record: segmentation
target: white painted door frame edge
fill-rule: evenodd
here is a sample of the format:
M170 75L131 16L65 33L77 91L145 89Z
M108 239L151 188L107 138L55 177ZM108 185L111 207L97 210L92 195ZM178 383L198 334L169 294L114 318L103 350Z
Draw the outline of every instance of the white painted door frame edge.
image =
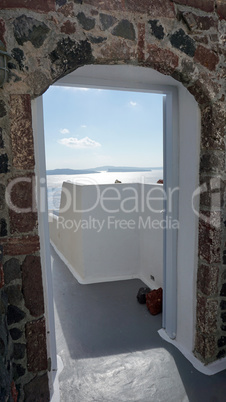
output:
M55 331L51 266L50 261L49 236L48 217L45 155L44 136L43 103L42 96L32 101L32 114L36 168L36 173L37 187L37 197L39 228L41 257L42 265L44 293L46 312L46 316L47 346L48 354L51 358L51 375L50 382L51 392L53 393L55 374L57 365ZM125 82L117 82L113 85L96 83L96 85L89 85L87 81L85 84L71 84L71 86L82 86L109 89L156 93L166 95L164 103L164 136L165 140L164 151L164 187L167 194L167 185L172 189L178 186L178 101L177 88L170 85L148 85L143 86L140 82L135 85L129 85L126 87ZM177 279L177 230L165 230L165 248L164 287L163 327L170 338L174 339L176 335L177 303L176 287ZM171 212L170 212L166 202L165 217L169 212L172 219L177 219L178 215L178 206L176 201ZM66 86L67 84L62 83L61 85Z
M45 150L44 137L44 129L43 106L42 97L39 97L32 101L32 120L34 143L35 159L36 189L39 230L40 244L40 252L42 271L45 309L46 327L47 351L48 357L51 357L51 368L49 372L49 379L50 395L52 396L55 390L56 384L54 384L56 377L56 373L58 368L57 359L55 329L53 298L53 292L51 266L48 217L47 191L46 176Z

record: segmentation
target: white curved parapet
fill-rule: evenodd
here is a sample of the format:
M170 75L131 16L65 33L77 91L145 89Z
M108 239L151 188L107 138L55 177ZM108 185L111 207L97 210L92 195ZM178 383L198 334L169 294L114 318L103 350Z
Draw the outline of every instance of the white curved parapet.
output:
M163 221L163 186L138 183L128 184L98 185L81 185L64 182L62 188L59 216L49 213L50 240L54 247L78 281L84 284L128 279L139 278L152 288L163 287L163 227L168 223Z

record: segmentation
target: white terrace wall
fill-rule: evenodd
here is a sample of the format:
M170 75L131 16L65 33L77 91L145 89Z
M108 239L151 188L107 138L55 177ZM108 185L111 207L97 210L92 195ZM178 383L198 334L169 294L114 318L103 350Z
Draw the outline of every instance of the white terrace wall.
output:
M90 283L139 278L153 288L163 287L163 223L163 202L162 185L134 184L94 185L76 185L65 181L63 184L59 216L49 214L50 239L61 257L67 264L72 273L80 283L86 284Z

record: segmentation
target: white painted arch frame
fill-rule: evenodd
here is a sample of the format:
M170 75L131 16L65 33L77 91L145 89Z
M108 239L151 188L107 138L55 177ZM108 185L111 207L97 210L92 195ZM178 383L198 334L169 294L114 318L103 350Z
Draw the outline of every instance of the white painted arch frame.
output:
M178 197L175 201L173 210L170 214L171 218L179 220L180 230L166 230L164 238L164 293L163 326L166 339L174 339L173 343L181 350L186 357L202 371L202 364L195 359L192 353L194 345L196 297L196 290L198 239L198 217L192 212L191 199L194 190L198 187L199 179L200 120L200 114L198 106L191 94L178 82L169 76L165 76L152 69L125 65L101 66L92 65L79 68L57 82L56 85L125 90L165 94L164 107L164 183L165 189L179 187ZM46 197L39 197L45 186L44 181L46 173L45 162L43 114L42 96L32 101L32 111L35 151L37 181L43 180L38 189L38 205L40 241L47 319L48 352L51 357L53 372L57 367L56 356L55 335L50 264L48 222ZM196 206L198 211L199 200L196 199ZM165 203L166 214L169 206Z

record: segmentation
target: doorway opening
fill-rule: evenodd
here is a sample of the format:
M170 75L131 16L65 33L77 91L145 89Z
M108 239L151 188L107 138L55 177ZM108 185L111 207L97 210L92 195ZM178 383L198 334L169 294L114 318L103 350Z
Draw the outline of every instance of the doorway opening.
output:
M84 87L115 88L160 93L165 95L164 100L164 164L167 168L164 172L164 186L172 188L178 188L179 178L179 171L181 180L185 180L188 169L178 170L182 160L186 165L188 157L192 155L194 163L190 169L189 179L186 183L186 190L180 188L180 200L176 201L170 211L166 199L165 206L165 213L172 218L177 218L180 210L180 216L189 218L189 232L197 234L197 219L185 209L189 206L183 201L186 194L192 189L197 187L198 179L198 164L199 158L197 144L197 138L199 134L199 116L196 105L191 97L182 86L170 77L166 77L152 70L127 66L87 66L78 70L57 82L63 85L72 85ZM181 252L184 246L184 241L179 245L176 231L166 230L164 238L164 288L165 294L163 312L163 327L170 338L175 338L180 342L191 352L193 347L194 321L195 314L193 306L195 298L195 291L194 282L196 262L194 258L196 254L196 238L192 235L192 241L188 248L194 268L188 270L183 261L183 271L177 272L178 257L182 258ZM33 103L33 116L35 139L36 158L39 162L37 166L37 175L39 179L45 178L45 162L43 158L44 141L43 136L43 127L39 126L43 120L42 99L38 98ZM43 208L39 207L40 236L41 250L48 250L48 224L46 217L47 204ZM46 279L46 289L51 286L48 276L49 258L49 253L42 252L44 272ZM181 293L177 288L178 278L180 286L184 283L187 291L193 296L184 305ZM51 305L51 289L48 289L46 299ZM180 156L179 160L179 147L178 134L180 130ZM178 113L178 95L180 103L180 117ZM184 227L182 227L180 238L183 238ZM189 131L189 144L187 144L187 131ZM53 326L50 333L54 333ZM54 346L50 339L50 346ZM190 127L186 124L189 120ZM90 73L95 70L96 74ZM190 125L194 126L192 131ZM49 320L51 327L51 316ZM186 329L186 336L183 335Z
M111 91L104 89L89 89L53 87L44 97L45 135L55 133L51 138L46 138L47 182L49 201L49 207L59 208L62 182L67 180L77 183L76 196L81 185L89 183L82 191L81 197L91 200L95 191L94 186L98 185L101 193L97 208L93 207L87 213L75 214L66 217L61 213L57 220L57 227L50 223L50 237L52 245L69 267L79 282L86 283L117 281L139 277L143 282L137 281L137 289L134 293L134 301L139 287L149 285L151 289L163 287L163 227L156 227L157 218L161 226L163 219L163 184L154 185L163 178L163 99L165 95L125 91ZM61 230L64 224L69 228L70 224L76 220L76 227L72 226L71 233L67 234ZM55 170L49 170L52 155L55 159ZM157 197L154 207L148 197L149 192L151 198ZM81 155L89 158L88 162L78 160ZM110 204L108 199L112 190L115 190ZM56 313L57 328L59 332L59 314ZM55 298L61 298L55 286ZM91 107L95 109L93 116L89 117ZM80 134L72 136L73 127ZM76 112L69 111L71 103ZM55 102L56 97L60 100L60 105ZM79 261L86 259L82 267ZM53 194L57 195L55 199L50 198ZM60 129L56 137L57 125ZM100 166L101 162L105 161L105 166ZM74 260L70 257L74 250ZM53 141L57 136L56 147ZM61 187L56 190L57 182ZM63 237L68 236L65 244ZM128 282L125 286L125 293L128 286ZM59 155L56 148L60 147ZM70 165L70 155L72 155L72 160ZM101 202L103 208L98 208ZM61 312L57 301L55 303ZM106 198L101 197L105 192ZM85 102L82 109L81 102ZM156 207L156 202L161 205ZM73 169L69 173L68 168ZM66 115L64 120L64 109Z

